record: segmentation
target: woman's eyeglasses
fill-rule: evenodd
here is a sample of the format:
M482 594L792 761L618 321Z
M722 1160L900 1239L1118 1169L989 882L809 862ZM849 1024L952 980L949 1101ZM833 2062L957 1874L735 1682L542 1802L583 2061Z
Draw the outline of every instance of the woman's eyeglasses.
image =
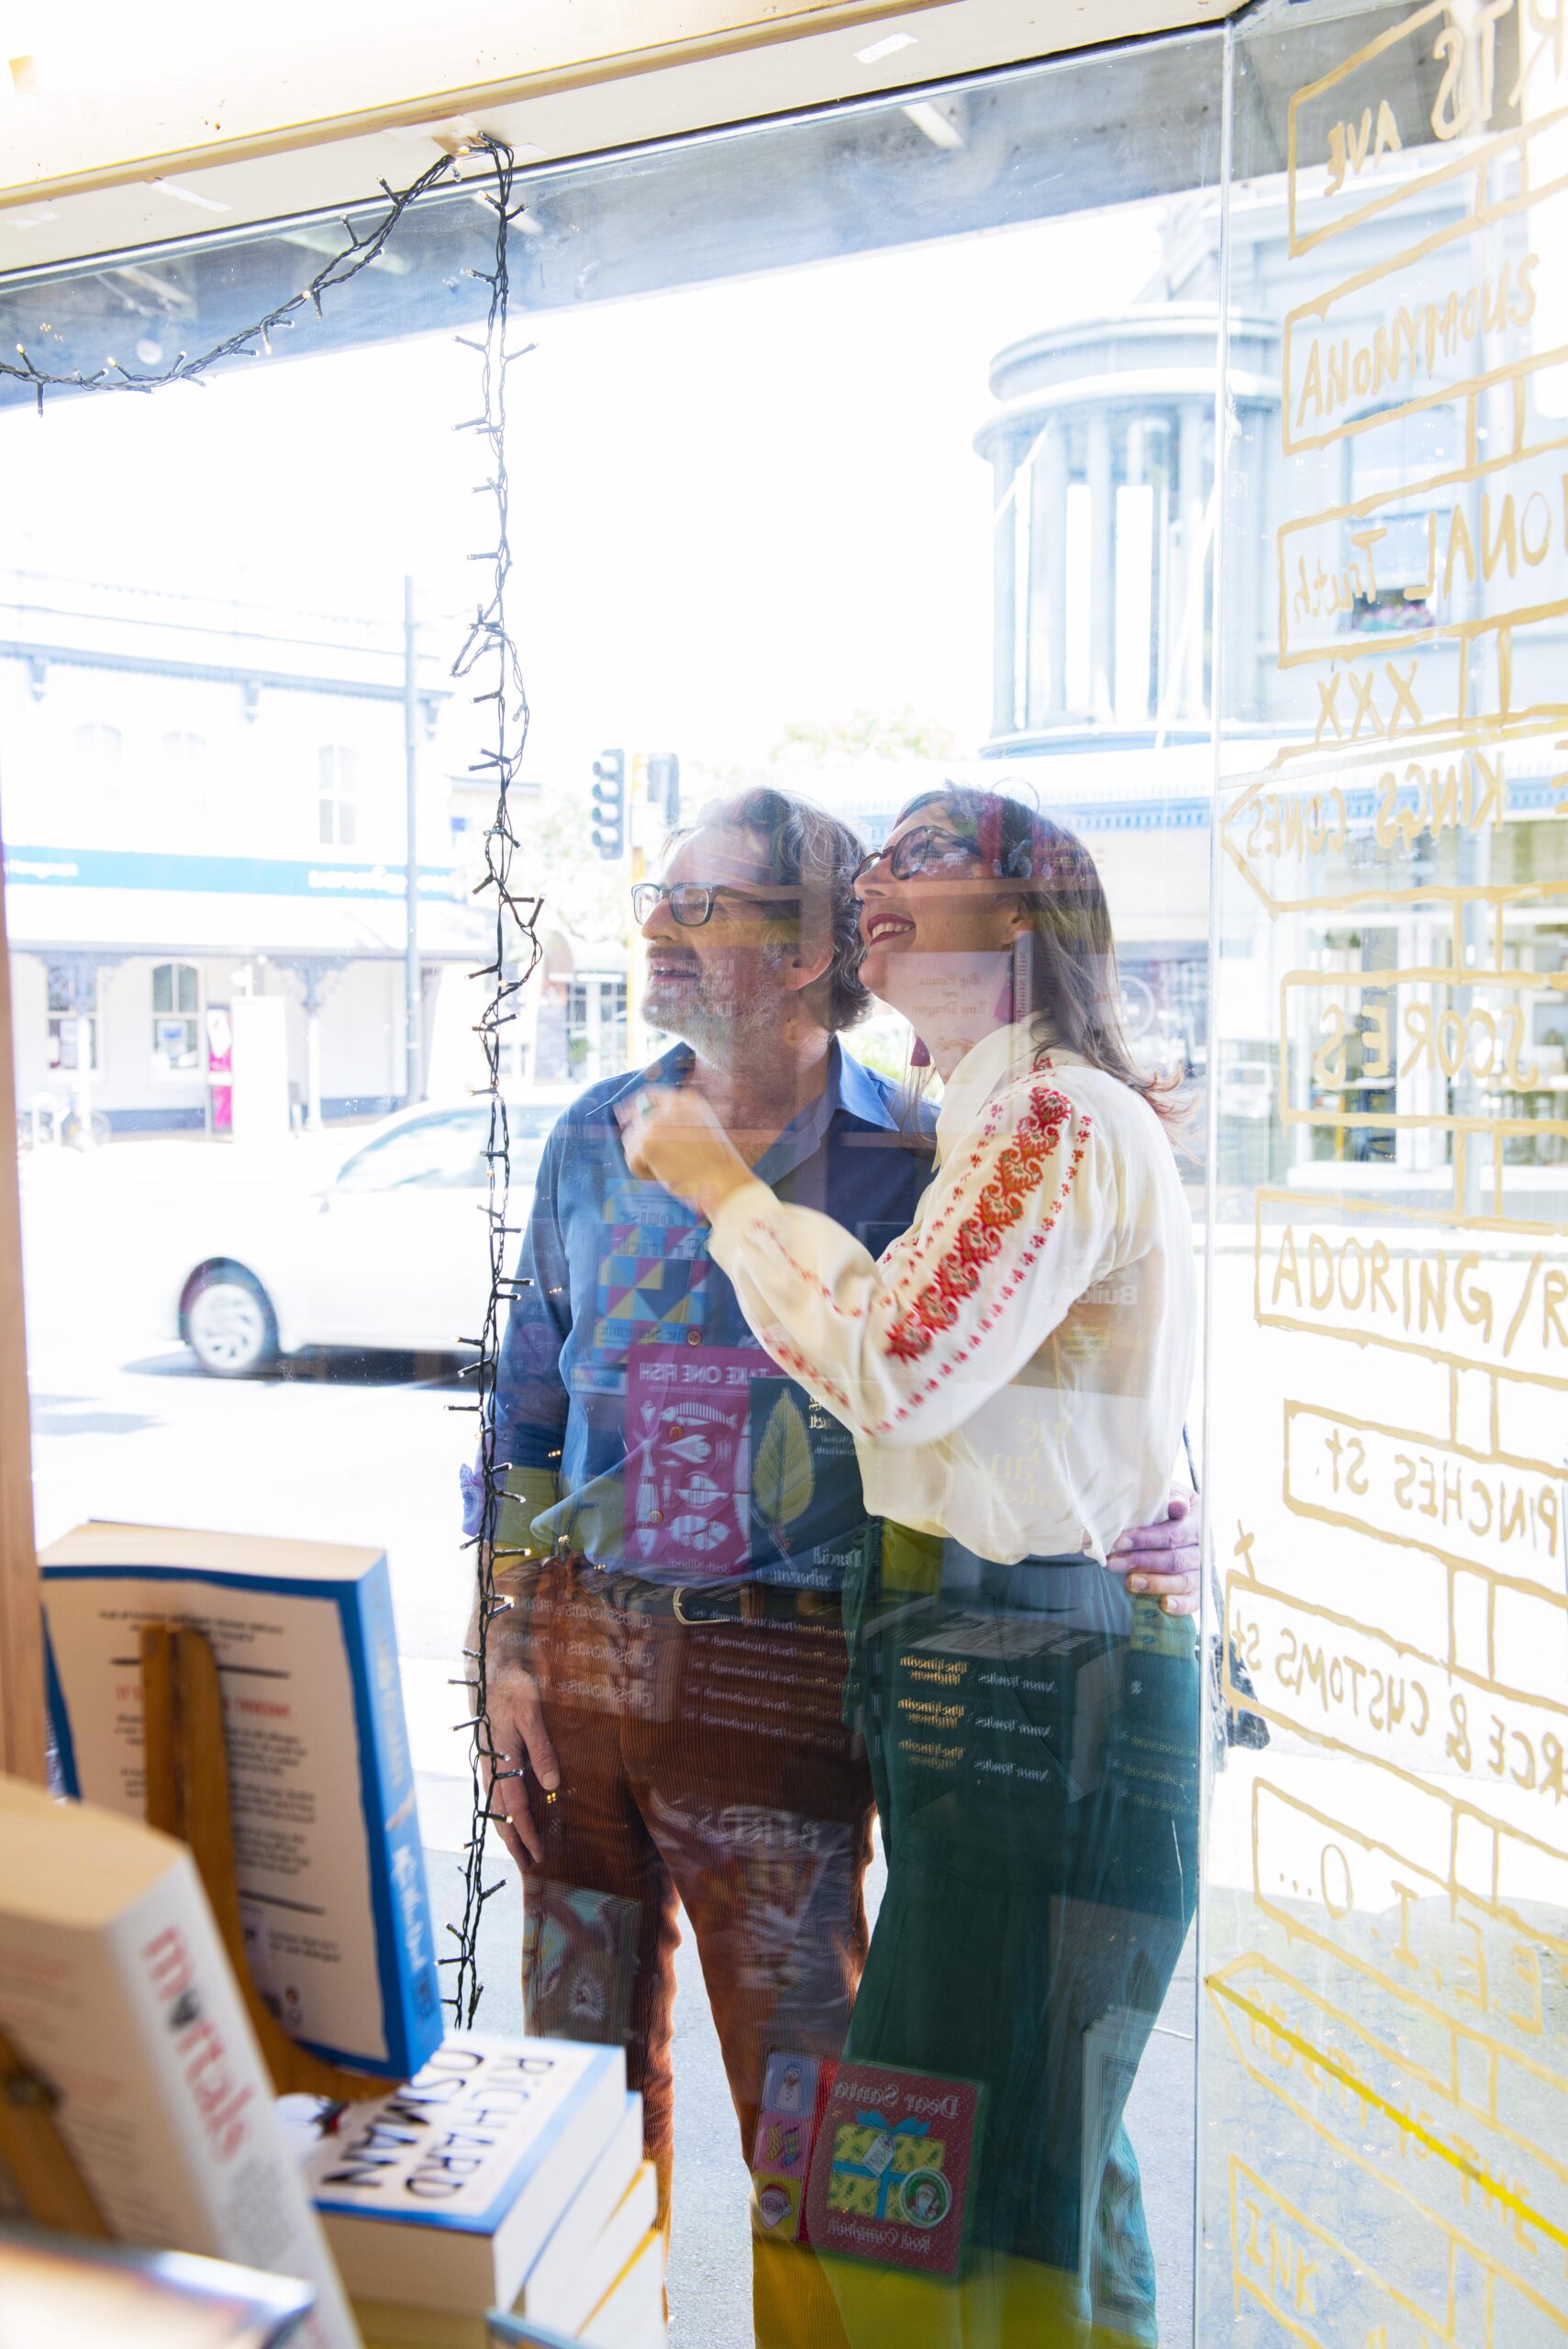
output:
M920 826L903 834L889 847L871 852L861 861L852 878L856 885L885 858L892 876L902 879L961 870L986 863L978 845L938 826Z
M634 918L639 926L645 925L661 903L666 904L676 924L686 929L705 926L710 918L717 897L722 895L738 897L743 904L777 915L795 912L795 899L780 891L753 896L727 885L662 884L645 882L634 885L630 893Z

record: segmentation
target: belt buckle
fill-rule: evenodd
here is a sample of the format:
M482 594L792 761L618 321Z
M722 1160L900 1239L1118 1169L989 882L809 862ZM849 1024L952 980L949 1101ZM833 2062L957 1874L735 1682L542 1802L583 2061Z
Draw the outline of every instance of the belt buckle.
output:
M687 1628L707 1628L719 1623L743 1620L743 1612L738 1605L735 1614L728 1614L716 1605L717 1594L712 1586L674 1586L672 1591L671 1606L674 1620ZM711 1612L694 1616L685 1612L683 1602L688 1595L704 1597L709 1604Z

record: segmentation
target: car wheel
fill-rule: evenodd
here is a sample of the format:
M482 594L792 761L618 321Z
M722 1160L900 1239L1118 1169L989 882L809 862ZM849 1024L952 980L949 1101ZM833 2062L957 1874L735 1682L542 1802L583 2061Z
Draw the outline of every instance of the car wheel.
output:
M185 1337L203 1370L215 1376L239 1378L269 1365L279 1353L276 1319L263 1288L250 1275L235 1265L211 1267L198 1275L185 1301Z

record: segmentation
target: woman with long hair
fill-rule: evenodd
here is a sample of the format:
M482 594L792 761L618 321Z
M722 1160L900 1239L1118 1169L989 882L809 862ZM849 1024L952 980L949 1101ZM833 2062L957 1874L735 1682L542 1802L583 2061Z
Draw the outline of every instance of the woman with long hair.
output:
M700 1107L679 1094L650 1096L628 1134L630 1162L696 1205L759 1341L853 1433L868 1503L885 1529L846 1602L859 1704L875 1778L889 1872L845 2056L982 2089L963 2197L972 2254L964 2282L944 2289L905 2248L866 2287L840 2262L834 2283L852 2341L956 2344L1156 2341L1151 2261L1122 2107L1180 1953L1195 1895L1198 1678L1194 1627L1101 1570L1121 1528L1152 1518L1170 1486L1195 1364L1197 1308L1190 1220L1173 1159L1168 1097L1136 1064L1123 1037L1112 926L1094 860L1072 834L1008 796L949 787L906 806L859 878L866 985L906 1017L943 1082L935 1173L913 1227L877 1260L828 1217L775 1200ZM858 2207L886 2211L888 2188L878 2180Z

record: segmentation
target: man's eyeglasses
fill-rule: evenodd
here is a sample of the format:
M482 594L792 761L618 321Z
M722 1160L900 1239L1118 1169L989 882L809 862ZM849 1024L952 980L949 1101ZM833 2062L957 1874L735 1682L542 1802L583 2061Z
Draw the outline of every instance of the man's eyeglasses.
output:
M892 876L902 879L973 868L986 862L977 845L939 826L920 826L902 834L890 847L873 852L860 861L852 879L856 885L885 858Z
M742 890L724 885L662 885L644 881L634 885L630 894L634 918L639 926L644 926L661 903L667 904L676 924L688 929L706 925L719 895L733 896L760 910L784 914L795 911L795 899L783 892L763 893L754 896Z

